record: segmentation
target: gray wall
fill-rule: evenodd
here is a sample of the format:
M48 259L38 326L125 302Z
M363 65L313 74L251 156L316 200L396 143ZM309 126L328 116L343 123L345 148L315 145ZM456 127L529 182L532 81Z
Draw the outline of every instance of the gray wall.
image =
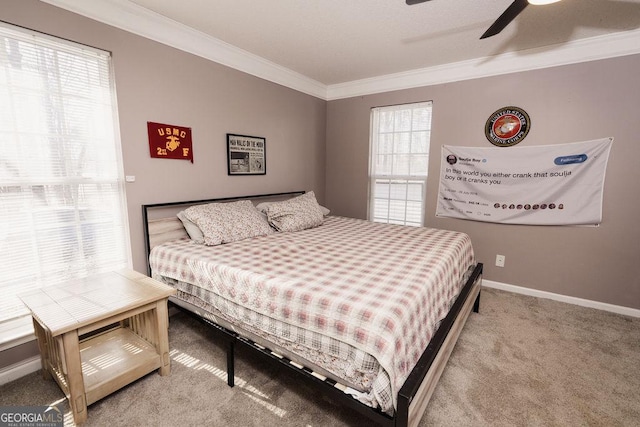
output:
M485 278L493 281L633 308L640 309L640 277L634 272L640 261L640 227L638 223L640 208L640 168L636 165L640 155L640 140L637 127L640 104L640 55L573 65L333 101L329 102L327 114L326 203L336 214L365 218L367 211L369 116L371 107L427 100L433 100L432 138L427 191L426 226L464 231L471 235L478 260L485 263ZM576 142L611 136L615 138L608 164L604 192L603 221L600 227L519 226L494 224L435 217L442 145L491 147L484 135L484 124L493 111L508 105L519 106L529 113L532 123L530 133L519 146L543 145ZM494 267L496 254L507 255L505 268Z
M125 174L136 176L136 182L126 184L133 261L135 270L145 272L141 205L147 203L259 194L297 190L314 190L321 203L324 198L326 102L316 98L249 75L63 10L35 0L0 0L3 21L40 31L112 52L115 75ZM226 160L226 132L265 137L267 146L267 174L263 176L228 176ZM194 163L184 160L155 159L150 157L146 125L147 121L192 127Z

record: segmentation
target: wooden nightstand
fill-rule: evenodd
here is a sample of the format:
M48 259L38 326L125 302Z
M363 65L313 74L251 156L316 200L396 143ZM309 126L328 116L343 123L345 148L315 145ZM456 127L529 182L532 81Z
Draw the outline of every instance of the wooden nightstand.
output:
M167 303L168 297L175 293L175 289L134 271L124 270L94 276L44 288L24 294L19 296L31 312L41 355L43 376L47 378L54 377L69 400L75 423L83 423L87 418L87 406L156 369L163 375L170 374L170 362L168 344L168 320Z

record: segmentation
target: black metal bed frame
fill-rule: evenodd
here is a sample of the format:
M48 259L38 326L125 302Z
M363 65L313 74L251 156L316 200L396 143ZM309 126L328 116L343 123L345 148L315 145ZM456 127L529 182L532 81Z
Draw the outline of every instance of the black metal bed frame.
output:
M482 277L483 263L477 263L460 292L447 315L442 321L427 347L398 393L396 413L393 417L379 410L365 405L336 387L336 382L327 378L321 379L306 367L299 368L288 359L236 333L177 304L172 305L210 327L214 335L226 344L227 382L230 387L234 387L234 353L236 344L251 349L273 363L278 364L298 373L320 392L335 399L381 426L390 427L408 426L409 420L409 408L423 381L429 371L469 296L476 281ZM150 242L148 223L148 209L172 207L247 199L256 199L283 196L293 196L304 193L304 191L291 192L239 197L235 197L179 202L148 204L142 206L147 268L150 277L151 269L149 264ZM479 312L480 290L473 304L473 312Z

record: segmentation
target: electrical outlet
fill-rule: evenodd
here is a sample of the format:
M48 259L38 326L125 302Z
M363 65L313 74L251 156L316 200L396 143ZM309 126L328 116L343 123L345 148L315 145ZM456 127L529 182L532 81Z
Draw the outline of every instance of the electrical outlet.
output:
M495 265L499 267L504 267L506 258L504 255L499 255L499 253L496 257Z

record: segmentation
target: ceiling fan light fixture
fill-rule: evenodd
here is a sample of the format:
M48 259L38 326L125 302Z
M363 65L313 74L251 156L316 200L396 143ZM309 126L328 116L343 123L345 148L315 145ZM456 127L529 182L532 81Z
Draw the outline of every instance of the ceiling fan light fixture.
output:
M528 3L534 5L544 5L554 3L559 1L561 0L528 0Z

